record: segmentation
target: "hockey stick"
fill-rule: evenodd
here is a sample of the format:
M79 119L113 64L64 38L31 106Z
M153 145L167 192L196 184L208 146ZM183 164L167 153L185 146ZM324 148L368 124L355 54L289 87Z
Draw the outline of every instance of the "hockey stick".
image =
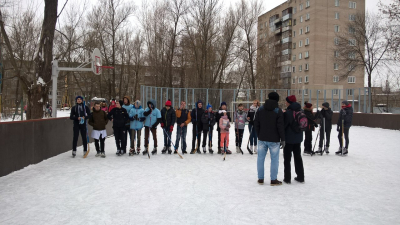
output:
M326 151L326 141L325 143L326 134L325 119L324 117L323 119L323 129L324 127L323 131L324 135L323 139L324 145L324 149L321 154L322 156L324 151L325 153Z
M83 105L84 109L84 113L86 117L85 116L86 131L87 142L87 146L88 148L86 153L85 153L83 158L86 158L88 155L90 151L89 139L88 128L87 123L86 116L87 118L86 111L86 105L84 100L83 104L84 103Z
M321 126L320 126L318 131L314 146L312 152L311 156L316 153L314 151L315 149L316 143L318 139L320 131L321 131Z
M250 150L249 145L251 137L251 136L254 126L254 120L256 116L256 111L253 118L253 125L251 129L250 128L250 132L249 139L247 145L247 149L252 156L253 154L253 153L251 149Z
M166 136L167 134L167 136L171 143L174 147L175 150L175 146L172 141L170 137L166 131L164 130L166 129L162 129L164 132ZM183 159L182 154L181 156L177 150L176 151L177 153L181 159Z

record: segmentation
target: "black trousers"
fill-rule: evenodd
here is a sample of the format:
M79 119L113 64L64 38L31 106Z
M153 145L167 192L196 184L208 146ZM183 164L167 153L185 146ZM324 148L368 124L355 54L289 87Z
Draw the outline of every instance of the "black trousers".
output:
M101 134L99 138L100 139L95 139L95 146L97 153L101 153L100 152L104 153L105 143L105 137L103 138ZM100 141L100 146L99 144Z
M312 131L305 131L304 134L305 132L304 148L304 152L311 152L312 150Z
M197 132L197 126L195 125L193 125L192 136L193 137L192 140L192 149L195 149L196 147L199 148L201 140L201 134L202 134L201 130L198 130ZM198 139L197 145L195 148L196 142L196 135L197 137L197 141Z
M286 144L284 150L283 154L284 158L284 179L289 181L290 179L291 181L291 162L292 152L293 152L295 171L299 180L304 180L304 172L303 163L301 155L301 143L297 143L299 144Z
M210 130L210 134L208 136L209 131L207 130L203 130L203 138L202 147L206 147L206 145L210 147L212 147L212 140L213 130ZM207 141L207 137L208 139L208 144ZM211 135L211 139L210 137Z
M348 149L349 143L349 129L351 128L344 128L344 132L345 144L345 148ZM342 128L341 126L338 136L340 147L344 146L343 145L342 140Z
M244 129L235 129L235 138L236 146L240 147L242 146L242 142L243 138Z
M113 130L114 130L114 134L117 150L121 150L126 151L126 128L124 127L120 127L118 128L114 127Z
M81 133L82 141L84 149L84 151L87 151L87 145L86 128L86 124L78 124L80 125L74 124L73 129L73 151L76 151L78 138L79 136L79 132Z
M320 129L320 136L319 147L323 148L321 147L323 147L323 143L325 136L326 133L326 138L325 143L326 147L329 147L330 145L330 140L331 130L326 130L325 133L323 129Z

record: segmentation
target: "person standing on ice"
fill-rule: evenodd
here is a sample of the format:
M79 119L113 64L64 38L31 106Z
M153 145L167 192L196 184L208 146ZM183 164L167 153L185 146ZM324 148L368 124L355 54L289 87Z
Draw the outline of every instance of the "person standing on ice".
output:
M114 108L116 107L116 103L115 99L112 99L111 103L108 109L108 113L109 112Z
M125 137L125 143L129 144L131 149L135 147L133 146L131 146L132 140L130 129L130 125L129 120L125 125L125 134L124 139ZM130 97L128 96L124 96L123 99L123 105L121 105L128 113L128 115L130 111L133 107L133 106L130 102ZM121 154L126 154L126 149L123 149L123 153ZM130 140L128 143L128 133L129 135Z
M254 122L254 128L256 131L259 140L259 144L257 160L258 182L260 184L264 184L264 168L265 158L269 148L270 152L271 163L270 168L270 178L271 180L270 185L273 186L282 185L282 182L277 179L277 177L279 166L279 159L280 145L285 146L285 142L284 121L283 114L282 110L278 106L279 99L279 95L275 92L268 93L268 100L266 100L264 105L257 111Z
M320 134L319 147L317 151L315 152L321 154L323 150L324 151L329 155L330 137L332 126L332 118L333 112L329 106L329 102L325 102L323 103L322 104L322 110L317 112L316 119L320 119ZM325 137L326 137L325 146L325 150L322 149ZM324 121L325 118L325 123Z
M156 101L152 99L152 100L148 101L147 103L147 107L144 112L143 114L146 118L144 123L145 129L145 141L144 145L145 147L145 151L143 151L143 155L147 154L149 150L148 151L149 139L149 132L153 133L152 134L153 139L154 143L154 148L152 152L150 153L154 154L152 155L157 154L157 134L156 130L158 125L161 121L161 114L160 110L156 108Z
M258 110L260 106L259 100L254 100L252 105L249 110L247 119L249 122L248 129L249 127L250 138L249 136L250 143L250 147L251 151L257 154L257 134L254 128L254 121L256 113Z
M297 101L295 95L291 95L286 98L286 104L287 108L284 113L285 140L285 145L282 146L284 150L283 154L284 158L284 182L290 185L291 181L291 162L292 152L293 152L295 171L297 175L294 179L299 182L304 183L304 172L303 163L301 155L301 143L303 140L303 131L298 131L294 130L293 126L299 126L295 121L294 115L297 113L301 113L301 105Z
M176 116L175 111L172 106L171 100L167 100L165 104L165 106L161 111L161 126L164 131L163 130L164 140L164 147L162 151L162 154L166 154L167 150L169 155L172 153L171 146L171 137L175 122L176 122Z
M220 145L221 141L221 134L219 124L220 119L223 115L223 113L221 113L222 110L227 111L227 106L226 102L222 102L220 107L218 113L216 113L217 130L218 134L218 154L222 154L221 153L223 146ZM229 113L227 114L229 121L231 121L231 118Z
M197 153L200 154L201 154L199 147L200 147L201 138L202 124L201 119L204 112L204 110L202 107L203 103L202 100L198 100L200 101L196 102L196 108L194 108L191 112L191 118L193 126L193 130L192 135L193 133L192 145L192 149L190 153L191 154L195 154L197 148ZM196 139L197 141L197 146L195 146L196 144Z
M318 126L315 121L316 118L314 117L313 112L313 105L310 103L308 103L307 100L304 104L304 105L303 109L308 121L308 125L304 132L305 133L304 148L304 155L311 155L315 153L312 150L312 132L315 131L315 127L319 127Z
M130 110L129 115L130 123L131 141L131 145L134 148L130 148L129 155L140 154L140 147L141 131L143 127L144 115L143 116L144 111L139 100L135 100L134 107ZM137 146L136 153L134 147L135 141L137 142Z
M88 124L93 127L91 137L95 139L95 147L97 152L96 157L102 156L100 157L105 158L105 138L107 137L106 126L108 122L107 113L101 109L100 104L100 102L95 102ZM99 143L100 141L100 145L99 147Z
M87 151L87 141L86 132L87 134L86 121L89 119L90 111L89 107L83 105L83 98L82 96L78 96L74 99L76 100L76 104L71 110L70 115L70 119L73 120L73 148L72 155L75 156L76 154L77 143L79 134L79 132L81 133L82 141L83 146L84 150L83 154L85 155Z
M122 107L124 101L120 100L116 103L116 108L112 109L111 112L109 112L107 116L109 120L113 122L113 127L116 144L117 150L116 154L119 156L123 155L124 149L126 152L126 147L127 143L125 138L126 132L125 124L130 121L129 120L129 115L126 110L126 109Z
M220 145L223 149L220 154L224 154L225 150L227 155L233 153L228 149L229 143L229 135L230 121L225 110L220 110L219 113L223 115L221 117L219 120L219 125L221 137L220 138Z
M187 154L186 150L187 146L186 141L187 130L187 126L190 122L191 120L191 116L190 111L185 108L186 107L186 103L185 101L181 101L180 108L176 110L177 126L177 130L175 148L174 154L178 154L177 153L179 146L180 139L182 138L182 154Z
M340 146L338 151L334 154L341 155L343 150L343 155L347 155L348 153L349 139L349 130L352 124L353 109L351 104L347 101L343 101L341 105L342 108L339 113L339 116L337 124L337 131L339 132L338 137ZM342 133L344 133L345 142L345 146L343 149L342 137ZM342 119L344 122L344 128L342 125Z
M236 111L234 115L235 127L235 131L236 137L235 135L236 151L238 153L242 153L241 148L243 137L244 130L245 128L245 124L247 117L247 113L243 111L244 107L243 104L240 103L238 106L238 110Z
M202 146L204 155L206 153L206 149L207 133L209 141L208 139L209 145L208 143L209 149L209 153L212 154L213 154L212 145L212 141L213 129L215 122L215 116L212 110L212 105L208 103L207 108L206 106L206 111L207 112L203 113L201 120L203 124L203 141Z

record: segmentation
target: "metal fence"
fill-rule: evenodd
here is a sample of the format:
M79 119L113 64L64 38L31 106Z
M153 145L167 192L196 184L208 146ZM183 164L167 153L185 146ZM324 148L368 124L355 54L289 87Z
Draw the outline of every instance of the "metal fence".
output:
M196 103L199 99L203 101L204 104L210 103L213 107L214 110L218 109L222 102L226 102L228 107L234 102L260 100L261 104L268 98L268 93L275 91L280 95L279 107L286 108L285 103L285 98L290 95L296 95L297 101L303 105L305 101L312 103L315 109L317 107L321 108L323 102L328 102L333 111L339 111L341 107L341 102L345 100L349 101L353 105L354 112L371 113L371 93L369 88L347 89L289 89L215 89L193 88L179 88L159 87L147 86L141 85L141 101L145 108L149 100L152 99L156 100L157 104L157 108L162 108L167 100L171 100L173 108L179 107L181 100L186 101L188 109L194 108ZM249 103L243 105L247 108L251 107Z

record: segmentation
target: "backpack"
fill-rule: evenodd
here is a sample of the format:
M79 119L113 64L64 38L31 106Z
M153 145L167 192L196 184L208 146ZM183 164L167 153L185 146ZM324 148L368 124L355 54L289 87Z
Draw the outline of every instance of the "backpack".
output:
M305 131L308 126L308 120L306 116L303 111L299 110L301 111L294 112L296 111L293 111L293 115L294 119L291 125L292 128L294 132L299 133L303 131Z

